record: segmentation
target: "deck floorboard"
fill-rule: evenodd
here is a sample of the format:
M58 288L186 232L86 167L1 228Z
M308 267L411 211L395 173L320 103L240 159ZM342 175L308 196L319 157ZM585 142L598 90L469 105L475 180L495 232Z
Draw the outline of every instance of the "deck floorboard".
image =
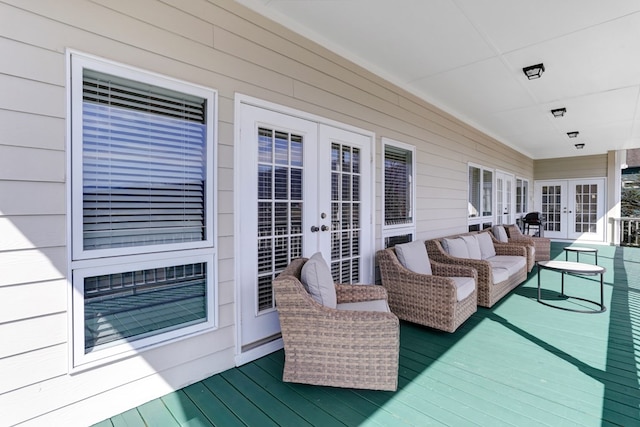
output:
M240 367L216 375L99 423L96 427L128 425L171 426L411 426L440 425L459 426L567 426L640 425L640 249L603 246L592 246L599 249L598 263L606 268L604 296L607 312L595 314L576 313L548 307L537 302L537 272L535 267L525 282L490 309L481 308L452 335L401 321L399 387L396 393L314 386L281 382L284 357L282 350ZM570 308L594 309L593 305L559 296L560 274L544 270L542 277L542 297L557 305ZM566 275L565 290L570 295L599 300L599 282L596 278ZM553 242L552 258L564 260L563 244Z

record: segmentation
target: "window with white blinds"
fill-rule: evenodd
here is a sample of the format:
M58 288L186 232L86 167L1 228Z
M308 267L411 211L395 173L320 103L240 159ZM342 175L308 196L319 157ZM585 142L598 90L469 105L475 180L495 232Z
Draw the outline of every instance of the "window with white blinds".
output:
M386 242L398 242L406 237L415 235L415 184L414 180L415 162L415 147L404 143L382 137L383 147L383 205L384 209L383 216L383 236Z
M386 226L412 224L414 220L413 217L413 152L409 150L387 144L385 144L384 155L384 218Z
M205 219L206 101L202 98L140 84L85 69L83 77L83 250L201 241L205 239Z
M217 325L215 270L217 253L214 243L214 122L216 103L216 91L79 54L71 54L71 191L71 273L73 280L73 367L81 367L104 363L154 345L213 328Z

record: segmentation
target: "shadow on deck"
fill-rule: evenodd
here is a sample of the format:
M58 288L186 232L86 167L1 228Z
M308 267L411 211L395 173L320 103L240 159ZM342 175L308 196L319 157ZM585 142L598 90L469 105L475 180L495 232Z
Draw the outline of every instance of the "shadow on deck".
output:
M292 384L281 382L284 354L280 351L243 366L211 377L98 424L102 426L141 425L303 426L370 425L380 426L423 425L583 425L640 425L640 387L637 360L640 354L640 248L593 246L599 249L599 263L605 267L605 314L583 314L554 309L537 303L537 277L534 269L525 282L492 309L481 308L453 335L402 322L399 379L399 389L394 393ZM567 276L566 291L594 299L599 299L599 282L590 278ZM557 297L560 278L544 272L543 299L555 298L558 304L580 304ZM552 243L552 258L564 259L563 244Z

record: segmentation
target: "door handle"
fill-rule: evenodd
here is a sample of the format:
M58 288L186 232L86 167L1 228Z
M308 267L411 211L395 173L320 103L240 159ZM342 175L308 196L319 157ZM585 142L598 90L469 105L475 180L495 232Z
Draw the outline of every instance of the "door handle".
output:
M322 225L321 227L321 231L328 231L329 229L330 228L326 225Z
M311 232L318 232L320 230L319 227L315 226L311 226Z

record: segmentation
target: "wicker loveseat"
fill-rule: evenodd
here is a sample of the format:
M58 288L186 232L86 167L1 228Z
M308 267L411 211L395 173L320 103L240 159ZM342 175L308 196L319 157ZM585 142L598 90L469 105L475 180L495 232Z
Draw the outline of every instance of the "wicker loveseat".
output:
M527 252L527 271L530 273L535 265L536 258L535 260L536 249L533 242L528 240L513 240L509 239L506 231L503 225L496 225L491 228L491 234L495 243L500 243L517 245L525 247Z
M477 270L477 287L478 305L489 308L497 302L526 279L527 275L526 258L526 248L522 246L494 242L488 230L476 233L467 233L430 240L426 242L429 258L433 261L444 263L460 265L471 267ZM442 243L445 239L453 240L459 237L477 235L488 233L487 237L492 243L497 257L504 256L514 259L510 257L521 257L521 268L509 268L507 275L500 266L498 260L492 261L485 259L477 259L457 257L451 255L443 248Z
M452 277L471 277L475 281L477 274L473 268L450 264L446 264L429 261L426 251L423 247L426 262L430 262L432 274L420 274L405 268L397 258L395 249L391 248L378 251L376 256L381 275L382 285L387 289L389 304L393 313L397 315L400 319L449 332L453 332L477 310L477 291L474 284L473 291L458 302L457 287Z
M550 239L543 237L536 237L522 234L520 229L517 225L511 224L513 225L505 225L504 227L507 233L509 242L524 242L535 245L535 261L544 261L550 259Z
M338 387L396 391L397 386L399 351L399 321L396 315L390 312L344 310L327 307L315 301L301 283L301 271L307 259L301 258L293 261L273 282L276 303L280 321L285 354L283 381ZM381 286L335 284L337 305L362 301L386 300L388 292Z

